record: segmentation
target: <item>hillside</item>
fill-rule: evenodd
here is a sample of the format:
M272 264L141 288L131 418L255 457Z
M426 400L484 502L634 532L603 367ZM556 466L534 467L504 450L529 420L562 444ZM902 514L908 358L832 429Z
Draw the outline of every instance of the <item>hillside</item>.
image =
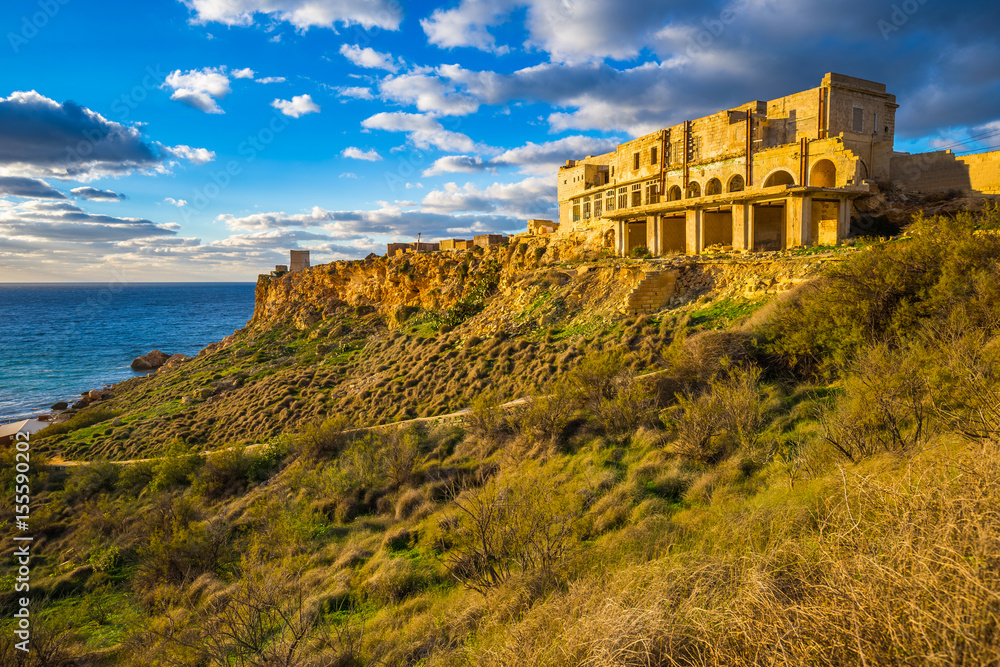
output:
M980 213L916 218L904 235L828 251L651 261L587 254L540 239L464 255L433 254L337 263L258 283L254 318L246 328L176 368L119 384L110 396L33 441L33 655L16 652L9 619L0 634L0 665L450 665L991 664L1000 661L1000 514L1000 234L1000 210L987 205ZM674 289L646 313L627 315L628 298L653 271ZM3 484L14 489L13 452L7 452ZM45 456L90 463L71 467L45 464ZM409 421L468 409L462 419ZM14 594L4 594L4 619L16 610ZM109 459L156 458L124 466Z

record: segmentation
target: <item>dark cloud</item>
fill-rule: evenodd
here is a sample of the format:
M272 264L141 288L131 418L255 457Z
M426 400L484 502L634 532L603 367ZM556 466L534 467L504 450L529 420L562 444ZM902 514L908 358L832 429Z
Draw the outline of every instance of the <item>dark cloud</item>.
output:
M33 200L19 204L0 208L0 236L13 237L27 237L49 241L69 241L91 245L117 242L139 238L172 236L177 233L146 219L132 218L117 218L110 216L89 214L69 202L49 202Z
M7 195L30 198L47 199L66 199L65 195L50 186L42 180L24 177L4 177L0 176L0 195Z
M89 200L106 201L120 201L128 198L124 194L116 193L112 191L99 189L91 187L79 187L71 190L72 194L77 197Z

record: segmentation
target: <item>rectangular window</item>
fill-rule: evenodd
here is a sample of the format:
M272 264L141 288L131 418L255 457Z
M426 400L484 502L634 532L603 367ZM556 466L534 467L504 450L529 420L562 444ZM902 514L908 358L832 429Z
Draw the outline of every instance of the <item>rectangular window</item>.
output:
M633 169L637 171L640 167L640 152L639 154L638 152L634 154L634 158L633 160L634 164Z
M615 210L614 201L615 203L615 189L609 189L606 193L605 207L608 212Z
M864 110L860 107L853 107L853 131L857 133L862 133L864 130Z
M642 185L637 183L632 185L632 207L638 207L642 205Z
M580 217L581 209L579 202L574 202L572 211L573 215L573 221L576 222L580 221Z
M598 218L602 217L603 212L602 208L603 200L601 196L596 196L594 200L594 217Z
M646 185L646 200L648 204L654 204L659 202L658 181L648 181Z
M618 190L618 208L623 209L628 208L628 195L626 187L620 187Z
M651 147L651 165L656 165L658 162L658 147Z
M590 219L591 215L591 203L588 197L584 202L583 207L583 219Z

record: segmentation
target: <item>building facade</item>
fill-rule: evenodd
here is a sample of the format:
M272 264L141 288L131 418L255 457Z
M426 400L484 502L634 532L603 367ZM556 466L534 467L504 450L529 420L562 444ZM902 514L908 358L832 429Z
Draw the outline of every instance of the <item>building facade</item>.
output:
M558 171L559 233L586 230L600 233L604 245L624 255L642 247L655 256L673 253L697 254L711 248L752 251L778 250L811 245L835 245L849 233L851 199L869 192L868 179L889 179L892 156L896 103L883 84L828 72L819 87L770 101L756 101L670 127L619 145L614 152L570 161Z

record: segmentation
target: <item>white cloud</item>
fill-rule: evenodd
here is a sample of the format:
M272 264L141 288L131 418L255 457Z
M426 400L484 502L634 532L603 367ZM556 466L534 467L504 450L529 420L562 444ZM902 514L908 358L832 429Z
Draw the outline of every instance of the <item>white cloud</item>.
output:
M350 98L368 100L374 99L374 96L370 88L361 86L353 86L351 87L338 87L336 90L339 96L345 98Z
M183 199L175 199L171 197L166 197L163 201L171 205L178 207L178 208L186 206L188 202Z
M460 92L448 86L439 77L429 74L433 70L422 69L402 75L388 77L379 83L380 94L383 100L415 105L418 110L435 116L446 115L464 115L475 113L480 107L479 101L471 96Z
M255 75L254 69L246 68L234 70L232 73L233 78L238 79L253 79Z
M361 47L354 45L343 44L340 49L339 52L351 62L357 66L369 69L381 69L394 73L398 71L400 66L403 62L401 58L397 61L391 54L378 52L369 47Z
M429 18L420 21L430 43L443 48L470 47L494 53L507 53L508 46L497 46L495 36L488 30L506 21L515 9L526 9L525 27L529 35L526 45L548 53L553 62L591 62L611 58L619 60L632 59L642 48L653 44L655 32L671 17L674 8L661 0L630 0L627 6L601 0L462 0L456 8L435 10Z
M286 77L277 76L279 77L267 77L259 78L255 80L257 83L266 84L278 83L282 83L286 81Z
M346 148L341 152L344 157L360 160L375 162L383 159L381 155L374 149L363 151L359 148L351 146Z
M343 179L357 179L358 177L357 173L351 172L342 172L339 177Z
M77 197L89 200L104 201L118 201L128 198L123 195L109 190L102 190L91 187L79 187L71 190L72 194Z
M281 111L284 115L297 118L310 113L320 113L320 107L314 102L309 94L294 96L291 101L276 99L271 103L271 106Z
M540 144L527 142L524 146L508 150L491 160L493 164L508 166L519 166L522 173L539 174L554 174L567 159L578 159L588 155L598 155L614 150L622 140L615 138L599 138L578 135Z
M430 43L443 48L472 47L485 51L501 54L509 52L509 46L497 46L494 37L486 28L497 24L511 11L516 3L509 0L463 0L458 7L450 9L436 9L429 18L421 19L420 23Z
M400 112L382 112L364 120L362 126L368 129L378 129L397 132L406 132L411 143L418 148L427 148L432 147L451 152L492 152L489 147L479 146L467 135L445 129L441 122L431 117L420 114L411 114Z
M477 156L457 155L453 156L447 156L437 159L431 166L423 172L423 176L428 177L449 173L477 173L483 171L488 168L488 164L481 158Z
M554 179L545 177L531 177L516 183L495 183L482 190L470 182L461 187L454 183L446 183L442 190L435 190L428 193L422 201L422 211L437 213L478 212L498 213L516 218L528 218L552 215L556 207L556 188Z
M162 87L174 89L170 99L181 102L207 113L216 114L224 114L223 110L217 102L231 92L230 82L225 67L211 68L207 67L200 70L192 70L185 72L178 70L171 72L166 78Z
M187 7L196 13L193 21L200 23L218 22L227 25L249 26L255 22L255 14L261 14L288 22L303 31L311 27L333 28L337 24L348 25L360 25L366 28L379 28L389 30L397 30L403 18L402 6L395 0L272 0L182 0Z
M195 148L185 145L178 145L171 147L162 147L165 152L172 156L185 159L196 165L204 164L213 161L216 157L216 152L203 148Z

